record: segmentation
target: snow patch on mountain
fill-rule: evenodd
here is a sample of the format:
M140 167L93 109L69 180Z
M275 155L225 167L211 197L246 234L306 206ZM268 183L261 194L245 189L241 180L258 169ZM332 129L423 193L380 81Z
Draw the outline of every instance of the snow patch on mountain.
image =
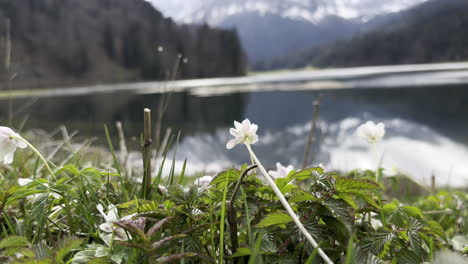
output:
M376 16L402 11L428 0L173 0L169 1L165 0L147 0L164 13L178 21L188 23L206 22L212 25L219 25L227 17L233 16L245 13L256 13L263 17L268 14L277 15L289 19L307 21L315 24L319 23L328 17L335 16L345 19L361 21L366 21Z

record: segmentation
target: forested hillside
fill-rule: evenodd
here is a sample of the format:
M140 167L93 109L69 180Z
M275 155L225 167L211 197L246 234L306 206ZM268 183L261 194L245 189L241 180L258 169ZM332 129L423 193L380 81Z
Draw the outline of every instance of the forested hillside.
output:
M443 62L468 60L468 36L466 32L468 25L468 0L432 0L415 8L389 18L385 23L373 31L344 41L339 41L332 44L306 50L287 57L278 59L265 63L257 65L259 70L281 68L295 68L308 66L325 67L337 67L398 64Z
M1 43L0 47L2 80L14 75L13 87L30 88L83 84L106 83L166 79L169 71L173 70L177 61L180 61L177 78L198 78L222 76L235 76L245 74L245 57L236 31L215 29L205 26L177 25L170 19L166 18L144 0L0 0L0 25ZM6 53L7 20L11 23L11 44L12 50L10 74L6 74L3 64Z

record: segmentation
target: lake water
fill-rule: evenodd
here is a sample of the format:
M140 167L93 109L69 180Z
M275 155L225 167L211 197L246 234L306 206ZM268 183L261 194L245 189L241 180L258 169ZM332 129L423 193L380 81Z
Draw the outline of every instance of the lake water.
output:
M228 131L234 120L242 121L245 117L259 125L259 142L254 146L254 150L267 167L274 168L277 161L284 165L291 164L300 169L311 124L313 100L320 100L320 110L315 142L312 148L312 165L322 163L328 169L349 170L357 168L374 170L377 160L368 145L356 136L355 131L359 125L369 120L385 123L386 129L385 139L376 148L382 159L382 166L389 172L397 169L428 185L431 174L435 175L438 185L468 185L468 86L466 82L467 70L446 72L433 72L366 75L344 80L335 76L315 83L283 83L276 81L273 88L271 84L266 88L259 84L254 87L242 83L228 89L211 87L211 93L204 90L184 90L172 94L163 125L180 132L182 136L177 149L176 170L181 168L183 161L187 157L187 172L198 174L212 174L226 168L249 162L248 154L242 145L228 151L225 146L230 137ZM130 138L139 138L142 127L142 113L144 107L152 108L154 116L161 93L148 90L116 89L107 92L40 97L27 96L12 99L16 127L21 119L27 120L24 129L41 128L50 131L62 124L70 131L78 130L81 137L97 136L102 139L95 144L103 144L104 135L103 124L107 124L115 135L114 122L121 120L130 148L138 149L137 141ZM8 99L0 99L0 123L6 123ZM322 83L325 89L319 89ZM334 89L329 89L332 82Z

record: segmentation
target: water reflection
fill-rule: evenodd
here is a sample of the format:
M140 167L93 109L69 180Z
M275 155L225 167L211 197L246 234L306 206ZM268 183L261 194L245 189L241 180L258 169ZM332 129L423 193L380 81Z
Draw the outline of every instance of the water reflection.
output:
M396 118L392 119L378 118L387 125L386 138L378 145L378 151L382 158L381 166L389 173L396 168L401 172L409 174L417 180L428 185L431 174L435 176L438 184L443 185L459 186L468 184L468 150L466 145L460 144L428 127L411 121ZM358 126L368 119L358 118L346 118L336 123L320 122L318 127L320 128L319 144L315 144L312 149L314 153L313 162L308 165L324 164L326 168L346 171L358 168L375 170L377 162L374 154L367 143L358 138L355 133ZM184 138L178 148L178 155L181 159L176 162L180 170L184 158L188 158L187 173L215 173L234 165L239 165L250 162L246 151L241 145L232 150L226 151L225 144L229 138L226 128L211 134L201 133ZM296 169L300 167L309 129L310 122L287 127L282 130L262 129L259 134L260 140L254 147L255 151L266 165L273 168L275 163L279 161L284 164L293 164Z
M187 172L192 174L201 173L214 173L231 166L250 162L246 152L241 145L230 151L226 150L225 145L229 137L228 128L232 126L232 121L248 118L259 125L260 142L255 147L261 159L271 168L278 160L283 164L290 163L298 167L301 163L312 114L312 102L317 99L321 101L319 128L313 148L313 164L323 163L330 168L344 170L359 168L375 168L376 162L367 145L356 137L355 130L358 125L368 120L386 123L387 134L379 149L383 155L383 166L387 168L396 167L424 183L434 173L438 183L455 185L468 184L468 148L468 119L468 91L464 85L412 88L368 88L326 91L270 91L198 97L187 92L173 93L164 122L165 126L182 131L182 138L178 148L176 170L181 169L184 158L188 159ZM103 141L103 123L112 124L118 120L122 121L127 137L139 137L142 125L142 108L148 107L156 111L161 94L138 94L120 91L121 92L63 97L46 97L38 99L19 99L14 101L15 110L33 100L33 104L17 115L24 118L28 114L27 128L42 128L50 131L60 125L66 125L69 130L79 130L82 137L97 136ZM6 100L2 100L0 106L0 119L6 120L7 107Z
M60 125L64 125L70 130L79 130L81 136L103 136L103 125L108 123L112 128L116 121L122 121L127 136L139 137L143 124L143 108L147 107L153 110L154 115L156 115L161 94L140 95L126 92L117 92L104 94L56 97L45 97L38 99L13 99L14 110L33 102L29 106L14 114L14 124L19 125L19 120L26 119L26 125L24 129L37 128L52 130ZM239 119L243 116L246 95L240 94L212 97L198 97L192 96L185 92L180 93L173 93L170 97L170 102L166 111L163 125L171 128L175 131L181 131L186 135L196 132L211 132L218 128L230 125L230 120ZM0 122L6 123L8 114L8 99L0 100Z

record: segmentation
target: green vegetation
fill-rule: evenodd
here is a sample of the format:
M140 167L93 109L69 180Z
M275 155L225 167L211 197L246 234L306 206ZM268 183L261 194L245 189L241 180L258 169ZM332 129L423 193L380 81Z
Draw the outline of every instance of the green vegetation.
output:
M143 0L21 0L1 0L0 5L0 34L2 38L11 32L11 72L14 76L14 88L28 89L106 83L131 82L146 80L180 79L243 75L245 70L245 57L236 30L215 29L208 26L178 25L170 19L165 17L150 4ZM0 52L2 58L6 57L4 40ZM5 32L8 19L11 25L10 32ZM0 85L0 90L6 89L6 82ZM170 76L170 72L177 72L176 76ZM12 76L2 76L4 80ZM179 64L178 71L173 70Z
M30 148L18 151L12 164L0 166L0 262L11 263L275 263L322 263L319 254L301 235L275 194L259 173L246 165L218 173L210 182L199 181L195 184L181 172L163 175L160 169L153 177L152 190L148 199L140 199L142 185L130 177L115 155L94 156L83 148L73 150L68 140L48 149L44 143L40 149L49 159L54 177ZM291 172L287 176L275 179L275 183L309 232L328 256L336 263L421 263L432 260L442 248L463 254L468 254L468 193L456 191L441 191L434 194L424 193L415 199L397 201L398 193L389 196L391 187L374 181L376 174L371 171L355 171L345 174L327 171L319 166ZM96 165L100 159L108 159L109 167ZM31 142L37 141L29 134Z

